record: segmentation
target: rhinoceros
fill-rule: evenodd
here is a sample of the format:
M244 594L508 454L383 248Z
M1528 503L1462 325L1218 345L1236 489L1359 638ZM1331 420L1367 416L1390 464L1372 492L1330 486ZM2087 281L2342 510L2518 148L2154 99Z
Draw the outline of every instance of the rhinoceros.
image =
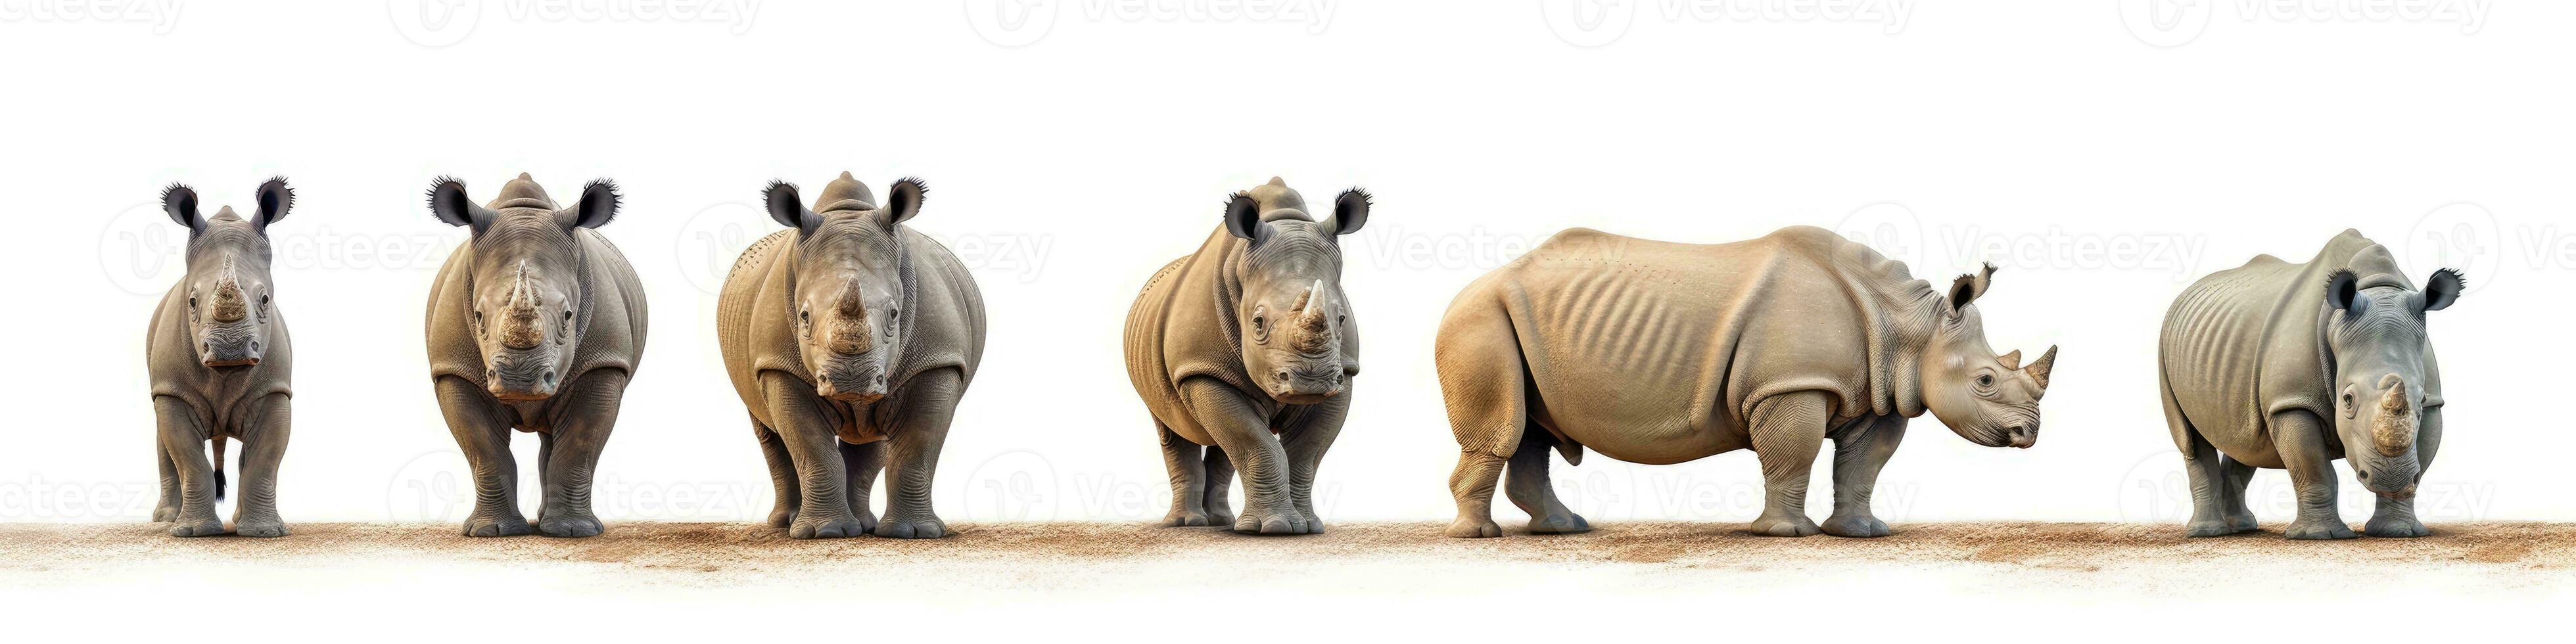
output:
M1173 508L1164 520L1166 526L1230 525L1238 533L1321 533L1325 528L1311 501L1312 477L1345 421L1353 378L1359 371L1358 333L1339 282L1343 265L1337 238L1360 230L1371 211L1370 195L1355 187L1338 195L1330 219L1315 220L1299 194L1276 179L1230 197L1219 225L1196 253L1177 259L1155 273L1131 307L1124 331L1127 373L1155 421L1173 488ZM1228 507L1228 486L1238 465L1243 472L1247 506L1238 518Z
M1764 535L1874 537L1889 531L1870 509L1872 485L1912 418L1928 410L1963 438L1985 446L2031 447L2057 348L2024 366L2019 351L1999 356L1989 350L1976 300L1987 292L1994 266L1957 278L1945 293L1909 275L1906 265L1823 229L1800 226L1745 242L1704 245L1645 240L1578 228L1565 231L1470 285L1450 304L1436 336L1435 360L1450 422L1463 451L1450 481L1459 512L1447 535L1466 538L1502 536L1490 514L1491 494L1508 461L1507 496L1531 516L1531 533L1576 533L1591 527L1557 498L1548 477L1550 447L1578 465L1587 447L1617 460L1652 464L1677 463L1746 448L1756 451L1766 485L1766 508L1750 529ZM1814 458L1825 440L1834 441L1834 511L1821 527L1805 514L1805 497Z
M906 225L923 203L927 189L917 178L896 180L881 207L869 188L845 172L825 186L809 210L793 184L773 181L763 194L771 218L788 227L752 243L734 264L720 292L716 330L727 371L749 413L772 476L777 501L768 521L798 539L848 537L871 532L880 537L937 538L949 533L932 505L933 474L956 407L975 374L985 339L985 314L979 288L962 262L941 244ZM881 467L890 472L888 512L881 523L870 510L869 494Z
M2349 229L2332 239L2307 263L2288 263L2267 254L2201 279L2176 298L2164 320L2159 348L2161 398L2172 435L2184 458L2196 508L2186 530L2190 536L2215 536L2255 530L2258 523L2245 504L2246 486L2255 468L2286 468L2291 476L2299 505L2285 536L2294 539L2336 539L2356 536L2339 515L2333 459L2346 458L2365 487L2376 495L2376 509L2363 532L2376 537L2414 537L2429 534L2413 512L2415 487L2437 451L2442 432L2443 389L2426 325L2426 314L2453 305L2466 286L2460 272L2436 269L2420 290L2402 274L2389 250Z
M596 230L617 215L620 199L614 183L600 179L587 184L575 206L561 209L528 174L506 183L488 205L474 205L462 181L440 177L429 190L429 207L441 222L470 228L473 237L447 258L432 284L426 318L427 350L434 388L446 421L473 469L475 509L462 526L468 536L513 536L532 531L516 501L517 466L509 449L512 429L536 433L540 439L539 472L544 495L535 531L546 536L587 537L603 530L592 509L592 476L644 347L647 329L647 300L634 270L618 249Z
M152 316L145 343L148 374L158 428L157 454L161 496L152 516L155 522L176 522L169 533L182 537L222 534L226 529L215 508L224 493L224 451L227 438L243 441L241 498L235 508L234 531L243 536L274 537L289 534L276 509L276 474L290 437L292 351L286 322L272 302L271 249L266 229L290 212L295 194L281 176L258 187L254 216L245 219L226 206L210 218L200 216L196 192L176 183L165 190L161 202L171 219L191 230L185 253L186 275L166 293ZM210 464L205 445L211 440L213 456Z

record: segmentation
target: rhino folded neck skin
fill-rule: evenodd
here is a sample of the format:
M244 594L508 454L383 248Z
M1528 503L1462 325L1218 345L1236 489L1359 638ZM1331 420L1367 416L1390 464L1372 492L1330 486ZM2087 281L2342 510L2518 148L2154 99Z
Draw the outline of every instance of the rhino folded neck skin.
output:
M2326 310L2321 319L2335 395L2333 421L2336 435L2362 483L2376 495L2411 498L2421 467L2416 433L2424 410L2428 370L2426 313L2448 307L2465 287L2458 273L2446 269L2435 272L2420 292L2395 275L2356 276L2351 270L2339 270L2328 276Z
M1972 303L1986 292L1995 268L1988 264L1977 274L1958 277L1945 299L1932 300L1937 306L1932 329L1922 340L1918 367L1924 406L1957 434L1982 446L2027 448L2035 445L2041 420L2038 404L2047 389L2056 353L2054 345L2029 365L2022 365L2020 350L1999 356L1993 353L1983 334L1981 315Z
M820 396L844 402L871 403L889 394L890 366L900 364L905 296L902 274L903 250L897 237L899 224L917 214L928 189L919 179L907 178L894 182L882 208L865 185L846 172L825 186L812 208L805 207L795 185L773 181L763 196L773 219L799 231L790 265L800 357Z
M1246 242L1235 262L1239 299L1233 305L1246 377L1275 402L1293 405L1317 404L1343 392L1357 367L1341 355L1349 325L1347 301L1338 285L1342 260L1337 237L1355 232L1365 224L1370 208L1369 195L1355 187L1340 194L1331 218L1318 222L1306 215L1303 198L1275 177L1268 184L1231 196L1224 215L1227 231Z
M473 230L468 322L485 361L485 387L496 398L513 401L542 400L554 395L571 368L581 335L579 276L583 253L574 230L602 226L615 216L619 200L614 183L599 179L586 185L580 200L573 208L559 208L530 176L524 173L506 185L488 206L473 204L462 181L442 177L431 188L428 201L439 220Z
M264 230L291 210L294 196L282 177L265 182L257 191L258 208L253 217L243 218L227 206L210 218L199 217L195 191L183 185L174 185L165 191L162 204L172 219L192 230L186 253L186 293L190 336L202 364L210 368L248 367L259 364L267 349L275 345L271 323L271 248Z

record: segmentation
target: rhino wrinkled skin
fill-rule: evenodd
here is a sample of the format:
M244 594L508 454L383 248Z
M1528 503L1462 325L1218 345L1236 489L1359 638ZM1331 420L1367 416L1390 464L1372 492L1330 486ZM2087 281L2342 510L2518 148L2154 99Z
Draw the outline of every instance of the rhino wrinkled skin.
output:
M2298 508L2285 536L2295 539L2349 538L2356 535L2339 515L2333 459L2346 458L2378 504L2363 533L2381 537L2414 537L2429 534L2414 515L2414 490L2440 445L2443 398L2439 372L2426 329L2426 314L2454 303L2466 285L2458 272L2437 269L2420 290L2402 274L2389 250L2350 229L2334 238L2308 263L2288 263L2267 254L2199 280L2177 297L2165 318L2159 348L2159 377L2165 413L2192 487L2195 508L2187 532L2192 536L2214 536L2255 530L2258 524L2245 504L2246 486L2255 468L2287 468L2295 486Z
M752 243L734 264L721 290L716 329L729 377L747 408L772 476L777 500L768 522L798 539L849 537L872 532L880 537L937 538L949 533L931 505L933 474L957 404L976 373L985 338L985 313L979 289L966 268L947 248L903 223L918 213L927 189L916 179L895 182L881 208L867 187L845 172L825 187L809 210L793 185L774 181L763 196L772 218L789 227ZM889 473L889 503L882 523L871 512L869 494L881 467Z
M1197 252L1168 264L1151 278L1132 306L1123 336L1126 365L1132 382L1155 421L1174 490L1174 506L1163 522L1169 526L1230 526L1237 532L1273 534L1320 533L1325 529L1310 496L1319 463L1339 433L1349 407L1351 379L1359 372L1358 334L1340 280L1342 259L1337 237L1360 230L1370 212L1369 195L1355 187L1338 195L1330 219L1314 220L1301 196L1275 177L1269 183L1230 197L1221 223ZM1246 490L1246 509L1238 516L1228 507L1228 484L1239 466Z
M1749 526L1755 534L1883 537L1889 528L1870 512L1871 487L1913 417L1929 411L1955 432L1980 445L2028 447L2035 443L2055 347L2025 367L2018 351L1998 357L1988 348L1975 301L1987 291L1993 267L1957 279L1946 293L1910 276L1903 264L1828 231L1801 225L1750 241L1711 245L1660 242L1580 229L1569 229L1467 287L1450 305L1437 333L1435 359L1450 421L1463 450L1450 484L1459 509L1449 537L1501 537L1489 511L1494 487L1509 463L1505 492L1531 516L1531 533L1581 533L1591 527L1557 498L1547 475L1551 447L1578 464L1586 447L1623 461L1667 465L1746 448L1756 451L1766 485L1766 510ZM1821 442L1834 441L1834 511L1821 527L1804 512L1805 493Z
M616 421L622 397L643 352L648 324L645 294L634 271L622 254L595 230L618 214L616 186L602 179L586 185L573 208L560 207L525 173L506 183L488 205L474 205L462 181L441 177L429 191L429 206L439 221L471 229L472 238L452 252L433 281L426 314L427 351L434 389L446 421L473 470L475 509L462 526L467 536L513 536L532 532L517 503L517 465L509 448L512 430L534 432L540 437L539 472L544 496L534 531L547 536L587 537L603 530L592 509L593 469Z
M186 275L166 293L153 314L144 347L156 421L160 495L152 516L155 522L175 522L169 533L182 538L226 533L215 506L224 493L223 464L226 439L243 441L240 495L233 522L235 534L273 538L289 534L276 509L276 473L290 437L292 350L286 323L272 302L271 249L266 230L291 210L295 196L282 177L259 186L255 215L244 219L227 206L210 218L199 216L197 193L183 184L166 188L161 203L171 219L191 230L185 253ZM213 455L210 463L205 445L211 440Z

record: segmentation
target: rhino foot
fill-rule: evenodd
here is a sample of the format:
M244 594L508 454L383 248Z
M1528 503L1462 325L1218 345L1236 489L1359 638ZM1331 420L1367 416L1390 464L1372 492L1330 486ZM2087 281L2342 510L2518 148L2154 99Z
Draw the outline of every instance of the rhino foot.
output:
M1586 520L1574 513L1568 512L1534 519L1528 524L1528 531L1532 534L1576 534L1590 531L1591 527Z
M2228 524L2231 530L2238 533L2255 531L2259 529L2256 517L2249 512L2240 512L2228 518Z
M2243 531L2238 529L2227 520L2198 520L2187 524L2187 537L2211 537L2231 535Z
M501 537L526 535L532 533L532 527L521 517L514 513L504 516L493 516L477 515L469 518L464 524L463 533L470 537Z
M814 539L855 537L865 533L863 526L854 516L843 515L826 520L808 520L800 516L788 529L788 537L795 539Z
M1220 524L1213 523L1213 518L1202 512L1188 512L1176 510L1167 514L1162 523L1163 527L1200 527Z
M1504 536L1500 526L1490 519L1474 520L1462 518L1453 523L1445 532L1446 536L1456 538L1490 538Z
M1207 512L1208 521L1206 525L1219 527L1230 526L1236 523L1238 516L1230 510L1224 509L1212 509Z
M2286 530L2286 537L2290 539L2307 540L2342 539L2355 538L2357 535L2350 527L2339 522L2322 522L2318 523L2295 523Z
M282 537L291 534L281 519L273 517L245 519L237 523L235 533L242 536L251 537Z
M1821 528L1804 516L1776 517L1766 515L1752 523L1748 528L1755 534L1783 537L1801 537L1814 535L1822 532Z
M2430 531L2413 517L2391 518L2375 517L2366 524L2363 533L2371 537L2390 538L2409 538L2428 536Z
M1830 517L1819 526L1823 533L1839 537L1854 538L1870 538L1887 536L1892 532L1887 524L1875 517L1866 515L1852 516L1837 516Z
M767 519L767 523L770 527L784 529L792 527L797 513L794 508L776 508L770 513Z
M1240 515L1234 525L1233 530L1240 533L1267 534L1305 534L1310 532L1310 524L1304 516L1293 511L1276 513L1268 512L1247 512Z
M170 531L170 535L178 537L198 537L219 535L227 533L220 519L212 518L207 518L194 521L181 520Z
M180 510L178 506L174 505L163 505L155 508L153 512L151 521L156 523L163 522L171 522L176 521L180 514Z
M542 518L537 527L537 533L548 537L577 538L595 536L604 531L600 520L588 515L567 515L550 518Z
M912 539L932 539L944 537L948 532L943 522L934 516L921 520L895 520L890 518L877 526L873 533L878 537Z

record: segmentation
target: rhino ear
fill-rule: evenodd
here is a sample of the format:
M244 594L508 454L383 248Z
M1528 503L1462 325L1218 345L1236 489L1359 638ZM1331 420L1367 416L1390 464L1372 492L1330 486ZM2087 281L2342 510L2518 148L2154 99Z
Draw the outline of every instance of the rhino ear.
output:
M1258 205L1248 192L1237 192L1230 197L1223 214L1223 223L1227 230L1236 237L1257 242L1263 229Z
M257 188L257 212L254 222L261 230L286 216L294 205L295 195L293 190L282 175L270 179Z
M443 176L435 180L428 193L428 201L433 214L440 220L454 226L470 226L478 235L493 219L494 213L472 201L463 182L457 178Z
M882 211L886 226L890 228L917 215L926 195L927 190L926 183L916 177L906 177L896 181L891 185Z
M2429 277L2423 290L2425 311L2441 310L2451 305L2465 289L2465 278L2456 270L2444 268L2436 271Z
M161 199L163 208L173 221L194 231L200 228L203 221L197 210L198 198L193 189L183 184L174 183L166 188Z
M1991 276L1997 268L1989 262L1983 266L1978 274L1964 274L1955 279L1949 291L1950 314L1954 317L1964 312L1965 308L1981 297L1989 289Z
M765 207L774 221L799 231L800 237L812 233L821 223L820 215L803 206L797 186L782 180L773 180L763 191Z
M568 213L567 226L573 228L598 228L607 224L617 215L622 198L614 182L604 177L587 183L578 203Z
M2348 269L2338 269L2329 275L2325 286L2327 295L2326 303L2334 310L2350 316L2353 312L2358 300L2357 275Z
M1371 194L1360 188L1354 187L1341 193L1336 201L1332 222L1335 235L1347 235L1358 231L1365 225L1372 206Z

